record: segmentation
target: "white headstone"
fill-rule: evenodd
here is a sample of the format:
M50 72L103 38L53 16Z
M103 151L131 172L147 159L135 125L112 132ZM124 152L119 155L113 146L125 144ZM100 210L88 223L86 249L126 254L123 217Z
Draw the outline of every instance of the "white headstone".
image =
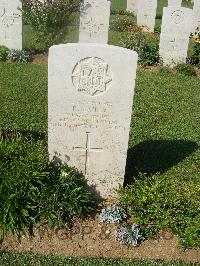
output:
M138 0L127 0L127 11L133 12L136 16L137 12Z
M183 0L168 0L168 7L173 7L171 6L177 7L181 7L182 1Z
M22 4L20 0L1 0L0 5L0 45L4 45L8 47L10 49L22 49L22 17L21 12L22 8Z
M150 32L154 32L156 14L157 4L157 0L139 0L138 4L137 17L137 24L141 26L146 26Z
M49 106L48 113L48 145L50 158L74 166L82 172L86 176L89 185L94 186L96 193L105 198L115 195L115 189L123 185L130 127L137 63L137 53L130 50L119 47L99 44L69 44L54 46L50 48L49 59L49 89L48 102Z
M200 29L200 0L194 0L193 11L193 17L192 30L193 34L197 29L198 26Z
M96 43L102 43L106 44L108 41L109 22L110 12L110 1L104 0L85 0L83 5L81 8L80 17L79 38L79 42Z
M164 65L168 65L171 66L175 65L179 63L185 63L186 61L189 42L189 38L191 29L192 19L192 10L187 8L182 7L178 8L172 7L167 7L163 9L162 25L161 29L160 42L160 56L162 57Z

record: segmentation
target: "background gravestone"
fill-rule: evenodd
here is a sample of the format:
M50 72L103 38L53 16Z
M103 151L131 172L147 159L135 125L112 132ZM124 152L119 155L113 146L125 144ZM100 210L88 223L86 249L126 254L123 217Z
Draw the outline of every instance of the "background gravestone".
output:
M157 4L157 0L139 0L138 4L137 19L137 24L139 25L148 27L149 31L152 32L154 31L156 14Z
M108 41L109 22L110 12L110 1L104 0L85 0L84 3L81 8L80 17L79 38L79 42L100 43L107 43Z
M168 0L168 7L174 6L179 7L181 7L182 1L183 0Z
M127 11L134 12L132 13L137 14L137 12L138 0L127 0Z
M123 185L127 152L132 109L137 62L137 53L130 50L118 47L99 44L83 44L79 43L54 46L50 48L49 59L49 89L48 102L49 106L48 113L49 117L48 134L48 143L50 158L74 166L84 173L88 181L89 185L93 186L96 193L105 198L115 195L114 189L119 187L119 185Z
M6 0L0 2L0 44L6 46L10 49L22 49L22 17L21 15L22 5L21 1L17 0Z
M187 8L182 7L178 8L174 7L167 7L163 9L163 14L161 31L160 40L160 56L162 57L164 65L168 65L172 66L181 63L185 63L186 61L189 42L189 38L191 30L192 20L192 10Z
M193 19L192 28L192 32L195 32L198 26L199 28L200 24L200 0L194 0L193 13Z

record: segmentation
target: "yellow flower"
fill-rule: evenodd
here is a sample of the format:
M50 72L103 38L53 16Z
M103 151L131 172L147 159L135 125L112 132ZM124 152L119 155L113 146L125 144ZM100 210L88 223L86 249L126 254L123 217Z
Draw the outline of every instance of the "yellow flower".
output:
M65 177L69 175L69 173L63 171L61 175Z

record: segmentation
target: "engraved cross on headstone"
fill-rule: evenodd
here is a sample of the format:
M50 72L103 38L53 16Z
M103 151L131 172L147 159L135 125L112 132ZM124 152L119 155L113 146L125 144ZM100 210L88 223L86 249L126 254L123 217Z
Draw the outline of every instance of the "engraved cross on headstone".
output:
M94 22L92 17L86 22L85 23L85 24L89 32L90 36L91 39L93 35L98 33L100 29L100 25L101 26L105 25L101 23L98 25Z
M91 152L101 152L104 150L101 148L92 148L90 144L90 134L91 134L90 132L86 132L86 143L85 147L73 147L73 150L76 151L84 151L85 153L85 159L84 174L87 175L89 166L89 156Z
M177 49L176 48L176 44L175 46L176 40L174 36L173 40L170 40L171 45L172 43L173 50Z

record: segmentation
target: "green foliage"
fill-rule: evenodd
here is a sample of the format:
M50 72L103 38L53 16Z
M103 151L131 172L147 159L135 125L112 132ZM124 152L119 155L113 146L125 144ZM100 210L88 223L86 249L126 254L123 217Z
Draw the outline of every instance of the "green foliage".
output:
M62 0L48 1L44 1L44 3L39 0L24 0L23 3L23 14L26 24L30 24L34 30L35 50L47 50L51 45L60 43L66 35L66 27L68 26L71 19L71 15L78 10L79 6L79 0Z
M74 169L67 166L48 164L47 152L44 146L44 142L38 135L36 140L32 133L20 133L17 131L3 130L0 139L0 227L0 238L3 239L10 231L19 235L31 229L33 224L45 221L49 221L50 225L66 223L67 218L72 218L80 216L90 212L94 203L92 199L92 195L89 191L83 176Z
M159 53L159 47L158 40L152 34L144 33L140 27L131 27L131 31L129 27L123 34L122 34L120 43L121 45L122 46L126 48L135 50L138 54L138 62L143 65L145 66L149 66L156 65L158 64L160 60Z
M140 70L137 72L136 87L136 94L134 100L134 107L130 132L128 156L127 160L126 183L131 182L133 176L137 177L139 172L151 175L159 172L159 179L168 180L172 183L184 183L185 187L189 182L188 193L193 193L199 182L200 156L200 140L199 142L200 130L199 124L200 110L196 107L200 105L199 96L200 79L196 78L170 74L166 72L161 73L152 71ZM0 119L1 127L8 124L10 128L26 129L29 131L42 132L44 140L42 149L46 151L47 141L47 65L31 65L0 63L0 94L1 104ZM195 232L190 218L190 223L187 228L182 234L182 238L187 238L187 229L191 232ZM177 194L173 186L167 186L172 189L171 194ZM193 241L191 237L193 233L188 233L190 236L190 241ZM190 187L190 183L195 184Z
M159 44L149 43L145 43L142 47L139 53L139 63L145 66L149 66L158 65L160 61L159 50Z
M0 46L0 62L5 62L7 59L8 54L9 50L8 48L4 46Z
M121 32L125 30L128 26L136 24L135 23L135 17L133 16L126 15L122 16L118 15L119 16L114 16L111 21L110 24L110 28L112 31L116 31Z
M198 224L199 218L199 205L200 185L195 184L192 182L189 183L166 180L159 177L159 175L149 176L142 175L138 178L135 178L132 184L125 188L119 191L120 201L123 208L126 208L134 221L142 226L148 236L154 236L159 229L170 229L174 234L178 234L180 236L182 244L189 246L200 247L200 232Z
M195 70L194 66L187 64L179 64L175 67L177 72L177 73L185 76L197 76L196 70Z
M164 74L164 75L168 74L172 74L173 73L173 69L172 69L169 67L164 66L160 66L159 71L160 74Z
M193 39L192 40L194 44L193 49L193 53L190 59L193 62L191 63L198 64L200 65L200 26L198 27L197 27L196 31L193 35L192 33L192 37Z
M30 266L34 265L51 266L75 266L73 265L82 266L131 266L187 266L196 266L200 264L180 261L171 261L171 262L160 260L144 259L146 260L132 259L115 259L93 258L88 258L82 259L70 257L70 258L62 256L55 256L51 255L47 256L40 255L36 255L29 253L2 252L0 254L0 266L8 266L12 265L19 266Z
M29 228L30 224L36 222L36 211L38 207L39 196L40 196L39 188L41 184L41 179L44 174L43 170L46 164L46 153L41 140L35 141L30 138L28 134L23 137L19 134L14 135L5 129L0 138L0 210L1 208L0 217L0 238L2 239L9 232L18 233L16 234L24 233Z
M47 220L51 226L54 225L61 225L67 221L67 219L77 217L90 213L94 211L95 203L92 194L88 191L88 187L83 175L77 172L76 169L70 167L66 165L55 164L50 164L50 173L47 178L44 185L42 190L41 205L40 210L43 220Z
M126 10L122 10L118 9L120 10L115 9L111 9L111 15L123 15L135 17L135 15L131 12Z
M27 63L31 60L31 56L30 56L29 52L28 52L24 50L15 50L13 49L9 51L7 57L8 55L8 59L12 62L19 63Z

